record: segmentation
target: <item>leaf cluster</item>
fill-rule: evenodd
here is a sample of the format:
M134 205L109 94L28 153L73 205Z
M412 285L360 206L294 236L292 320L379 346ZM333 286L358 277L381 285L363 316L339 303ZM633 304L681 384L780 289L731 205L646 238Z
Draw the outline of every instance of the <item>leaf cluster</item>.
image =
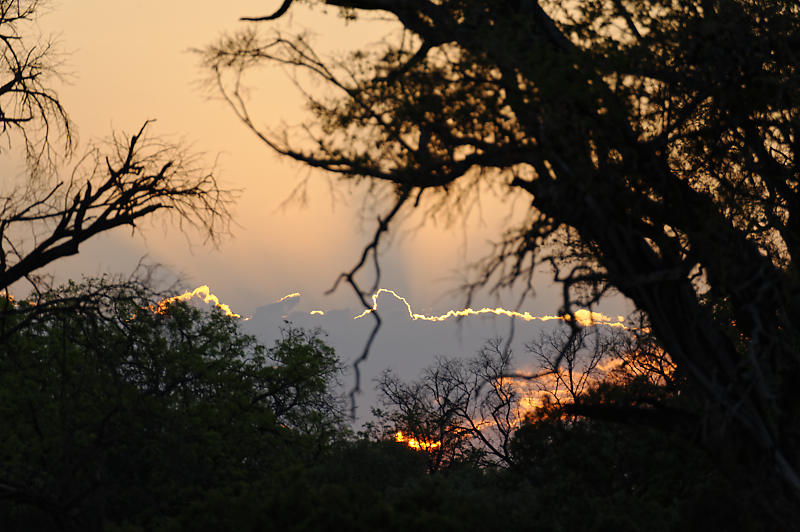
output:
M24 327L9 335L0 348L0 407L4 421L0 434L0 511L14 530L32 526L89 529L127 525L162 529L190 504L220 489L238 489L295 463L311 460L323 446L346 432L332 386L339 367L333 351L314 333L291 328L269 349L239 331L237 323L217 310L206 312L183 303L172 304L162 313L153 313L142 297L99 280L83 285L71 284L48 295L56 302L70 301L84 294L105 293L108 299L87 298L79 312L59 312L55 309L28 318ZM20 315L9 311L3 319L12 321ZM6 302L24 310L26 302Z

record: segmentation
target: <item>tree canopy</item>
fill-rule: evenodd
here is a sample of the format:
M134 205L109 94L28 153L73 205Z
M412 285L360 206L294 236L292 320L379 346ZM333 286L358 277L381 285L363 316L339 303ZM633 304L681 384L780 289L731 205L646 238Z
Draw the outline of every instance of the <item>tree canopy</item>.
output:
M312 462L325 449L348 434L335 385L341 365L317 332L285 327L282 337L269 349L239 331L235 320L218 311L203 311L180 302L158 309L145 286L127 287L95 279L84 284L71 284L46 294L44 300L56 302L46 312L31 316L22 312L3 316L3 325L25 316L25 326L6 336L0 347L0 514L5 528L16 530L46 529L95 530L135 527L165 530L191 515L192 508L216 497L235 498L237 490L258 485L269 492L292 467ZM5 305L27 306L36 302L5 301ZM85 304L77 308L71 303L75 297Z
M470 361L440 359L413 384L388 374L379 382L385 408L371 434L350 432L336 382L342 366L319 332L289 327L270 348L239 332L237 320L216 309L202 310L177 301L167 304L145 286L96 280L66 285L33 301L4 299L3 304L20 307L50 303L38 314L19 312L1 315L6 332L0 351L0 517L5 530L309 530L326 529L359 530L580 530L774 529L774 523L789 524L791 514L774 514L742 484L732 482L708 453L683 436L686 429L667 431L640 423L612 423L591 419L548 400L521 416L521 392L501 375L511 362L500 341L491 342ZM576 393L575 405L611 404L623 410L654 398L663 406L686 402L660 376L660 368L646 352L606 350L601 358L620 359L616 378ZM595 346L582 337L570 358L575 374L564 379L576 383L598 357ZM531 343L530 351L554 361L569 328L562 335ZM412 448L395 438L397 428L424 441L439 437L442 445Z
M483 264L474 286L529 286L536 266L545 262L565 288L563 310L592 305L609 292L623 293L642 311L653 334L686 380L686 391L702 398L702 429L706 443L726 450L765 474L763 484L781 484L800 497L800 386L800 285L795 260L800 242L800 183L798 176L800 114L796 51L800 42L800 8L794 1L706 0L599 0L586 2L454 0L326 0L351 19L374 12L396 20L396 30L381 46L330 59L315 50L311 37L273 32L265 22L206 49L204 59L234 111L271 149L300 162L344 177L391 184L397 193L356 267L344 276L364 299L355 278L398 213L422 204L447 209L485 184L528 196L531 208L523 224L507 228ZM285 65L328 86L329 92L306 91L313 119L300 129L265 130L251 113L242 88L247 71L265 64ZM286 0L274 17L291 9L292 0Z

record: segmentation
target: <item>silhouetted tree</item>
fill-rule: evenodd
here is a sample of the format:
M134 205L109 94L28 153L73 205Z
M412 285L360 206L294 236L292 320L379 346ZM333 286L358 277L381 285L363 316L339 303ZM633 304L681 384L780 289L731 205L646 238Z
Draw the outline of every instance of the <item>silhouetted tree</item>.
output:
M800 498L800 282L795 261L800 243L800 187L798 175L800 113L796 53L800 40L800 7L794 1L698 0L608 0L568 3L552 0L501 2L481 0L326 0L326 5L342 7L347 18L371 11L394 18L398 31L381 46L328 61L314 51L308 38L245 31L205 50L205 61L236 114L273 150L305 164L349 178L386 182L395 186L396 198L355 268L343 276L358 290L354 275L364 266L398 211L433 200L442 209L488 185L530 198L530 213L522 225L506 228L475 286L528 283L538 263L548 262L565 288L564 311L592 304L612 289L623 293L645 314L655 337L704 403L705 440L754 466L762 491L781 485ZM285 64L331 88L322 96L306 93L316 119L304 128L275 133L260 129L241 90L247 70L260 64Z
M508 465L511 461L510 442L524 415L520 402L523 390L513 378L512 353L504 349L500 339L490 340L472 359L437 358L434 364L424 370L418 380L406 384L390 371L384 372L378 380L377 388L381 396L382 408L374 411L383 426L383 438L391 438L400 430L406 437L415 439L429 458L429 470L435 471L458 462L467 461L482 465Z
M371 435L391 439L394 430L401 429L422 442L431 443L441 436L441 446L416 451L428 460L428 470L444 472L443 490L456 488L463 479L450 482L451 476L465 474L483 484L482 495L521 511L504 511L495 524L505 529L562 530L763 530L791 526L791 515L775 506L766 505L745 486L731 480L711 451L697 446L696 406L674 388L668 362L655 363L650 338L604 331L594 334L583 328L577 337L567 328L542 334L527 346L534 363L522 358L532 372L517 372L505 363L493 375L508 391L504 394L514 419L489 417L479 409L483 397L494 395L488 380L473 373L474 361L440 359L411 383L403 383L394 375L386 374L378 381L386 409L378 412L379 430ZM503 351L490 350L494 361L503 361ZM421 479L413 479L414 486L425 485ZM533 372L538 379L524 379ZM495 341L487 347L502 345Z
M621 337L613 334L603 334L599 331L584 328L576 331L561 329L541 332L538 338L525 344L526 352L534 358L533 363L541 377L531 380L531 384L540 400L548 400L559 407L576 401L605 376L603 365L614 364L621 346Z
M4 530L64 529L71 530L131 529L170 529L170 522L195 513L204 501L236 500L242 490L280 491L282 479L293 467L306 467L321 451L348 434L334 383L340 366L332 350L317 333L288 327L272 347L266 348L239 331L237 321L218 311L202 311L179 301L156 313L148 288L93 280L82 285L72 284L45 294L43 300L54 302L47 314L38 314L0 344L0 509ZM13 305L26 306L35 302L17 301ZM84 303L79 308L71 304L77 299Z
M57 95L48 84L57 75L53 43L47 40L31 41L35 32L35 21L43 3L38 0L1 0L0 5L0 26L2 30L0 40L0 68L3 78L0 87L0 132L6 145L10 147L22 140L25 158L34 176L51 169L62 148L56 145L63 143L63 149L69 151L73 146L73 141L70 120Z

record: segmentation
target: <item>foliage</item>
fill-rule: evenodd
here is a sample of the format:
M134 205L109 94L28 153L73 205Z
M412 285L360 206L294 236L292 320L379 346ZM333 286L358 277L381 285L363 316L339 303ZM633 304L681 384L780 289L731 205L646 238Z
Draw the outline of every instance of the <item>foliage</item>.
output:
M515 433L513 443L514 473L520 475L536 488L530 508L537 524L548 530L770 530L776 521L786 526L792 521L758 506L757 497L739 481L733 482L719 467L714 457L678 432L668 432L639 423L625 423L589 418L576 418L565 414L561 407L547 406L533 416Z
M239 331L234 320L217 311L204 312L181 303L171 304L163 314L151 312L140 294L120 293L101 280L82 285L71 284L44 297L62 302L84 293L106 292L109 299L81 312L50 312L35 317L0 346L0 408L4 422L0 428L0 513L12 529L49 528L81 530L128 525L162 530L189 505L218 491L240 491L294 464L312 460L320 447L343 435L342 414L332 390L339 367L333 351L314 333L288 327L273 347L267 349Z
M470 477L482 483L487 497L506 506L502 513L495 510L495 527L527 530L765 530L790 526L794 519L780 498L755 497L742 478L747 469L733 470L718 449L705 447L693 418L697 411L695 400L676 391L668 360L657 360L651 338L610 333L594 338L583 330L577 343L567 329L544 334L528 345L529 355L536 359L539 377L530 381L507 365L493 378L508 385L508 409L519 417L511 421L504 460L487 461L494 449L475 435L461 413L466 405L480 403L483 394L491 394L490 382L479 377L463 390L463 376L475 361L439 359L414 382L406 384L390 374L379 380L386 410L378 412L384 440L392 440L392 430L422 427L414 436L431 440L441 435L442 446L418 449L428 462L428 469L434 476L455 477L454 486ZM496 428L491 423L481 429L488 438ZM562 368L553 364L560 356L568 360ZM435 428L433 436L423 430L430 425Z
M570 402L543 401L523 419L519 416L524 389L510 385L510 358L499 341L490 342L470 361L439 360L410 385L387 373L381 382L388 407L372 434L355 438L345 425L341 399L334 391L341 366L318 332L289 327L270 349L240 332L235 320L218 311L205 312L181 302L158 307L144 285L93 280L44 294L42 312L29 313L30 302L6 300L2 318L7 335L0 345L0 518L7 530L303 530L326 529L361 530L596 530L759 529L792 522L778 503L767 507L718 465L725 462L702 447L691 424L641 423L644 413L663 421L658 408L684 413L693 411L688 401L657 376L663 365L653 364L653 352L645 352L640 361L623 349L602 382L593 381ZM444 451L414 450L393 440L394 429L415 430L420 438L425 427L441 430ZM594 356L593 348L577 348L572 356L575 381ZM603 415L584 416L578 408L605 408ZM560 350L552 346L537 353L551 361ZM477 420L490 417L498 425L508 420L504 430Z
M800 7L793 1L703 0L599 0L590 2L451 0L327 0L325 4L345 8L350 18L375 11L396 20L396 31L382 46L329 60L314 50L308 37L248 31L206 49L205 61L235 113L272 149L298 161L345 177L387 183L395 187L395 200L356 267L344 276L351 284L395 216L414 204L443 209L458 217L454 204L488 188L529 198L531 208L524 222L500 235L474 286L529 283L538 264L548 263L565 287L563 311L592 304L611 291L622 292L644 313L649 327L703 406L702 422L709 442L745 457L755 472L769 472L763 481L786 487L788 497L800 498L800 405L797 383L800 378L800 280L796 267L800 213L797 48L800 37ZM242 90L247 70L265 64L292 66L297 73L321 80L330 91L306 91L313 119L302 127L273 134L258 127Z

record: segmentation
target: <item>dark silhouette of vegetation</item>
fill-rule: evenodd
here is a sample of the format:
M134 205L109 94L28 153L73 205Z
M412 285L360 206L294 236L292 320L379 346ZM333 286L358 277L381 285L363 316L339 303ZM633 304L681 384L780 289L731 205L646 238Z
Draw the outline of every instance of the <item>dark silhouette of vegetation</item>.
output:
M194 504L259 483L280 482L278 473L312 460L333 442L347 435L340 401L333 393L339 366L332 349L323 343L318 333L287 327L274 347L266 348L239 332L235 321L219 312L204 312L181 303L171 304L162 315L148 308L154 302L141 287L135 292L103 280L65 287L46 294L45 300L64 304L79 298L85 303L78 312L73 306L60 313L57 306L32 319L0 345L0 407L3 421L0 433L0 515L4 530L58 529L87 530L132 526L144 529L166 529ZM101 293L104 299L86 299L81 296ZM26 306L32 303L6 301L6 305ZM5 318L13 322L19 315L8 313Z
M573 402L544 399L523 409L523 397L543 390L525 388L526 381L504 376L512 362L499 341L490 342L470 362L440 359L411 385L387 373L380 382L385 407L368 431L356 435L347 427L343 398L336 389L342 365L318 332L287 326L271 348L238 331L238 321L217 309L203 311L178 301L155 313L157 297L145 286L97 280L65 286L45 294L41 300L54 302L45 314L5 313L8 334L0 350L0 521L8 531L53 530L409 530L707 530L771 529L777 515L733 481L718 459L691 442L692 427L655 428L638 422L612 423L575 413L568 407L580 404L623 405L641 410L667 405L684 411L687 402L657 375L646 352L635 365L633 351L605 351L601 378L593 378ZM414 450L393 437L395 429L416 430L417 437L442 437L442 447ZM576 380L594 354L594 343L572 347ZM5 300L5 306L26 307L34 302ZM546 356L556 358L563 346L553 344ZM25 327L8 327L22 315ZM409 408L410 393L416 394L415 408Z
M327 0L353 18L363 9L390 12L402 27L402 39L327 66L304 39L244 33L208 50L205 58L238 116L275 150L304 163L350 177L387 181L396 187L397 197L354 269L343 276L366 302L355 277L376 251L393 218L411 204L447 208L488 182L531 196L531 214L523 226L509 229L471 287L528 283L537 264L548 263L565 286L563 312L592 304L614 289L630 297L644 317L637 331L591 334L575 324L527 343L534 370L518 373L502 340L491 341L470 361L439 358L413 383L386 372L377 382L384 401L364 433L352 433L337 386L343 366L320 333L288 326L270 348L241 332L235 318L178 302L163 306L146 278L86 280L51 290L34 278L36 270L72 252L87 238L163 209L202 226L212 238L227 215L227 195L170 147L144 141L144 130L82 160L71 178L58 181L55 138L72 150L71 124L48 83L48 45L27 47L24 25L36 18L37 1L0 1L0 63L9 76L0 86L0 123L9 146L23 146L29 171L24 186L4 196L0 225L0 289L27 278L36 290L29 299L0 298L0 529L13 531L254 530L772 530L796 527L798 480L798 281L792 257L797 246L797 91L794 56L800 11L790 2L698 1L492 2L473 0ZM314 142L257 131L237 85L247 69L264 61L293 66L340 88L342 97L310 102L319 121L305 129ZM295 2L285 0L276 13L258 19L280 18Z
M507 228L468 289L519 285L530 291L535 267L547 263L565 288L562 312L593 305L608 293L621 292L634 303L681 378L682 392L697 399L695 424L706 446L731 459L731 471L746 463L754 489L768 500L800 498L800 353L800 286L796 267L800 213L797 46L800 41L800 8L796 2L729 0L602 0L593 2L450 0L326 0L349 19L372 13L395 19L397 31L380 46L328 60L314 50L310 37L246 30L206 49L203 60L235 112L271 149L304 164L348 178L387 183L395 188L394 200L356 266L342 276L367 304L354 276L377 255L379 241L395 217L413 207L442 209L457 217L456 204L488 187L529 198L530 212L521 225ZM322 82L330 91L308 90L308 107L316 117L302 127L273 132L259 128L242 90L248 70L266 64L293 68L300 81ZM666 409L651 414L669 425L674 415ZM293 8L287 0L276 16Z
M434 364L425 370L419 380L413 383L405 383L390 371L385 372L377 379L377 388L381 395L385 410L374 409L373 413L381 422L373 428L377 437L392 438L398 430L417 441L426 443L430 448L427 454L429 471L437 471L453 463L467 461L487 465L509 465L511 461L510 444L518 422L523 416L520 406L520 390L508 375L513 372L510 353L503 350L500 340L492 340L485 345L474 358L468 360L437 358Z
M504 525L513 529L550 530L765 530L791 526L793 511L780 500L769 501L756 496L743 480L748 468L731 469L728 457L719 456L720 450L703 447L697 422L698 400L680 392L671 363L663 352L653 353L653 338L614 333L588 334L584 328L577 337L567 328L545 333L526 346L526 361L532 358L539 377L534 379L512 370L511 353L496 348L503 342L492 340L470 361L440 358L413 383L404 383L390 373L377 380L384 407L374 411L378 420L369 427L371 434L390 440L396 430L406 431L422 441L442 443L427 449L428 471L438 474L476 475L488 482L496 500L521 506L529 517L512 509ZM481 371L488 357L497 373ZM568 363L557 367L554 361L565 357Z

